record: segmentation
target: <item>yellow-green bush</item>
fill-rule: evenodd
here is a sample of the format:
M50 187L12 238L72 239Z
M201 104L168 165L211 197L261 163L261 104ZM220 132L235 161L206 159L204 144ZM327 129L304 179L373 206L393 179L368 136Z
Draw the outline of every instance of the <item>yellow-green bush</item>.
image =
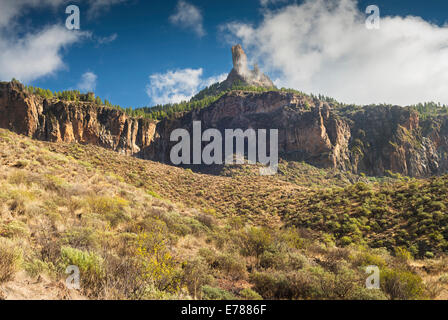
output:
M247 300L261 300L263 299L258 293L253 290L249 288L245 288L239 292L239 295L243 298Z
M11 242L4 240L0 240L0 283L6 282L13 279L14 275L17 271L20 264L21 259L22 255L20 250L14 246Z
M227 254L217 255L212 263L212 267L216 268L225 272L225 274L236 280L241 279L246 279L247 277L246 263L240 256L236 254L226 253Z
M396 300L408 300L419 299L424 298L425 288L423 281L419 276L411 272L402 270L397 270L386 268L380 272L381 273L380 277L381 287L385 293L389 295L391 299Z
M93 196L88 198L88 202L92 211L99 214L104 215L106 219L110 222L112 226L116 226L120 222L128 220L128 217L125 212L125 208L129 205L129 201L119 197L99 196Z
M411 253L405 248L401 247L397 247L396 249L395 247L395 256L399 261L403 263L407 263L409 261L413 258Z
M8 238L18 237L22 236L26 236L28 233L28 228L26 224L20 221L16 220L14 220L7 224L0 224L0 236L2 236Z
M208 300L234 300L235 296L229 292L225 290L218 288L213 287L206 285L202 287L203 299Z
M241 234L241 241L242 253L247 256L253 256L258 259L264 252L266 250L272 245L273 239L270 233L265 228L255 227L249 227L245 232Z
M105 274L104 265L104 261L102 257L93 252L84 251L70 247L61 247L61 261L60 265L64 271L68 266L73 265L78 267L80 271L80 276L81 286L87 294L97 296L102 295L101 291L104 285Z
M202 258L195 258L195 259L188 261L183 264L183 276L182 283L187 287L190 294L194 299L201 298L202 294L201 288L205 285L210 285L213 283L214 279L211 273L208 263Z

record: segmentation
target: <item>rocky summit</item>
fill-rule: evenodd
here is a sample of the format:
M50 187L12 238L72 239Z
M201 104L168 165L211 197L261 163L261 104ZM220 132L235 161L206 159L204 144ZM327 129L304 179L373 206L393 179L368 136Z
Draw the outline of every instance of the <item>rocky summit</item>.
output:
M247 57L241 45L239 44L232 47L233 68L229 74L227 78L220 86L224 89L228 89L232 88L235 84L245 86L251 86L269 88L275 88L274 83L266 75L261 72L257 64L255 64L252 70L249 69Z

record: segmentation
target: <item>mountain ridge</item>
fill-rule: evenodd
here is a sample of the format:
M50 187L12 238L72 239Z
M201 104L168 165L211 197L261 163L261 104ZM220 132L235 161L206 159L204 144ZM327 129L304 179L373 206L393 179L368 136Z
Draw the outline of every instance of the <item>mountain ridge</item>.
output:
M0 127L44 141L89 144L93 144L125 154L148 160L155 160L170 164L170 151L174 144L170 139L171 131L182 128L191 132L193 121L201 121L203 130L214 128L221 130L230 129L279 129L279 156L286 160L303 161L316 167L334 169L372 176L382 176L392 173L415 177L438 175L448 172L448 113L421 114L420 110L431 109L426 105L408 107L377 105L359 107L340 104L331 99L324 99L291 90L277 89L269 78L256 68L249 70L246 54L240 45L232 47L233 68L224 82L216 84L198 93L184 109L174 107L170 117L162 117L159 121L141 117L135 117L126 110L100 105L102 101L91 93L70 101L50 97L46 90L40 90L46 94L40 96L16 81L0 83Z
M60 101L45 99L26 93L23 86L16 83L0 84L0 127L41 140L56 142L92 143L125 154L149 160L156 160L169 163L170 131L181 127L190 130L192 121L197 120L202 121L204 130L208 128L230 129L235 128L279 128L279 149L281 156L289 160L304 161L318 167L332 168L375 176L385 175L389 171L409 176L422 177L446 172L448 168L448 117L443 115L421 120L418 112L409 107L387 106L368 106L354 110L341 110L326 102L300 94L277 91L256 92L234 91L228 92L207 107L181 114L173 119L164 119L159 122L141 118L134 118L117 109L98 106L93 103Z

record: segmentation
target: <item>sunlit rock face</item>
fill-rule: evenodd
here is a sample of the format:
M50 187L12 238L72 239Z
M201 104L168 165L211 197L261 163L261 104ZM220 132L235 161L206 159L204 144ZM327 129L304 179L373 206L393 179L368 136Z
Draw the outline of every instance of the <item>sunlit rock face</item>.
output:
M0 84L0 127L41 140L55 142L92 144L111 149L123 154L134 155L151 143L157 125L152 121L144 119L137 119L130 117L120 110L96 105L92 103L51 100L28 94L22 84L11 82Z

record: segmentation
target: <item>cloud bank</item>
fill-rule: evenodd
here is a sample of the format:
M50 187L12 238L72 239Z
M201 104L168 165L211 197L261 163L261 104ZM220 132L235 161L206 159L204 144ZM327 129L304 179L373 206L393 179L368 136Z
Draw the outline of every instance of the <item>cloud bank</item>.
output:
M153 104L159 104L178 103L182 101L187 101L198 92L205 87L217 82L221 82L226 78L225 74L220 75L207 78L203 78L203 68L195 69L186 68L174 71L169 71L165 73L158 73L150 76L150 82L147 88L147 94L151 99Z
M312 93L321 93L335 98L343 102L363 104L384 102L405 105L426 101L436 101L448 104L448 92L445 88L448 80L448 27L434 25L418 17L381 17L381 28L377 30L368 30L365 26L367 15L358 9L356 0L308 0L301 4L289 5L275 11L265 10L263 20L258 26L236 22L225 25L222 30L230 33L235 41L241 41L250 54L269 72L277 76L276 85L290 87Z

